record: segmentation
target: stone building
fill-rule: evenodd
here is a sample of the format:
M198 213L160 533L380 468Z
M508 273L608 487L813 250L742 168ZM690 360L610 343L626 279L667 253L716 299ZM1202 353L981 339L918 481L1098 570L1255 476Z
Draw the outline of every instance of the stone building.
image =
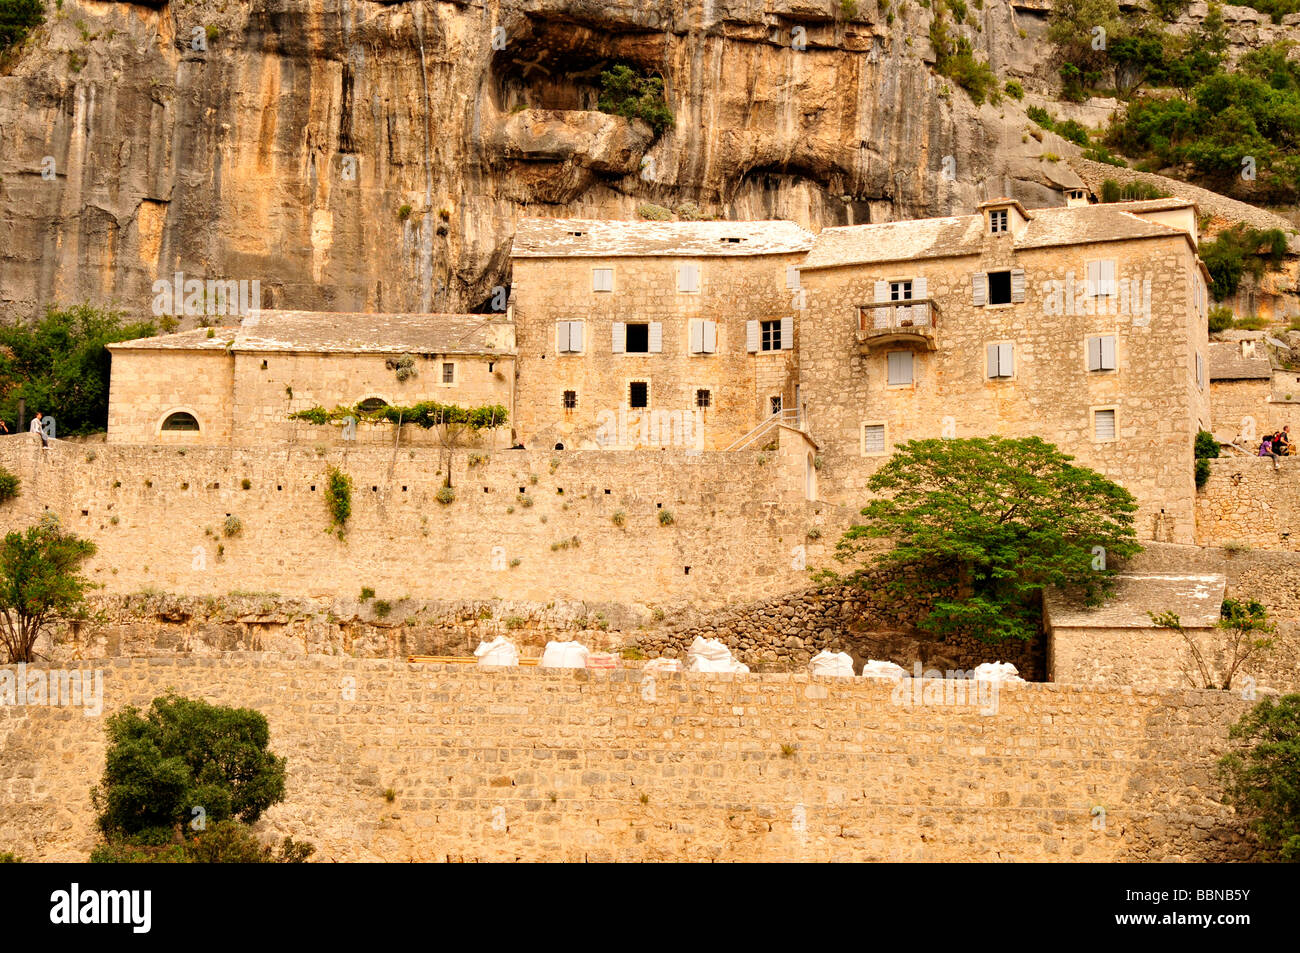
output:
M734 446L768 418L793 418L798 390L794 271L812 243L812 236L791 222L629 222L539 219L521 222L513 243L512 309L518 344L517 435L527 446L606 447L682 446L715 451ZM749 436L750 444L770 437L764 433Z
M513 414L514 346L512 326L502 317L466 314L365 314L264 311L234 327L207 328L113 344L108 440L115 443L220 444L259 444L283 441L324 442L350 438L362 442L392 440L391 423L361 423L354 429L289 419L292 413L313 407L408 406L427 400L469 407L500 404ZM438 435L407 428L403 439L436 441ZM509 445L508 426L487 438L493 445Z
M975 215L825 229L798 271L807 309L800 315L799 385L809 431L823 448L825 466L818 475L823 496L852 503L862 496L865 481L899 444L914 438L1039 435L1128 488L1139 499L1139 536L1189 542L1194 536L1193 440L1211 421L1206 362L1208 275L1197 254L1195 205L1172 199L1027 211L1012 200L986 202Z

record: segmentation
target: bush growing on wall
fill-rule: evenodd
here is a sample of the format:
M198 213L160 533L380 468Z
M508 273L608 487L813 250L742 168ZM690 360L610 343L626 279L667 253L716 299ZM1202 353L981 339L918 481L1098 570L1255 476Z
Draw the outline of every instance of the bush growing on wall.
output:
M19 495L19 490L20 482L18 477L6 468L0 466L0 504L5 503L15 498Z
M663 78L641 75L627 65L620 64L600 74L601 94L597 103L597 110L631 119L642 119L659 135L674 124L673 114L666 104Z
M332 465L328 471L325 498L331 521L330 531L335 531L342 537L347 521L351 514L351 504L353 483L350 477Z

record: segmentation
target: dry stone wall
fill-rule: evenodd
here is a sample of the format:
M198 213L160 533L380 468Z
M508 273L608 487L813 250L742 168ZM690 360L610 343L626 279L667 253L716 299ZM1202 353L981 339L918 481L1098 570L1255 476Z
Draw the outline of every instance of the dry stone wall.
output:
M34 860L84 860L95 841L89 792L104 770L103 718L129 704L143 707L166 689L218 703L256 708L269 718L272 750L288 759L287 801L269 811L259 826L265 836L304 838L316 844L320 861L699 860L987 860L1224 860L1250 857L1238 820L1218 802L1212 766L1225 749L1228 726L1249 706L1227 693L1102 691L1040 684L1003 688L992 706L930 704L883 681L786 675L674 675L647 680L635 667L601 672L408 665L400 662L237 654L208 659L121 659L82 664L104 671L102 715L49 707L0 707L0 848Z

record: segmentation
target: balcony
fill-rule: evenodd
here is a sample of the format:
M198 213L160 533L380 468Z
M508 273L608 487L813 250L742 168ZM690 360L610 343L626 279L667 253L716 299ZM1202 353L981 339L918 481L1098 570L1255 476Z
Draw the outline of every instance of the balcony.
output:
M855 339L863 350L886 345L908 344L930 351L937 349L937 328L939 309L932 298L903 300L860 305L857 310L859 316Z

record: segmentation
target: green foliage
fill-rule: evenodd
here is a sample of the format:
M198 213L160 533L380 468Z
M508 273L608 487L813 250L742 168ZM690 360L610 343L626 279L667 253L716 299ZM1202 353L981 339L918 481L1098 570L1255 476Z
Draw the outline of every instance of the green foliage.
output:
M373 607L375 614L378 618L385 618L392 612L392 603L386 600L376 600Z
M409 406L397 406L387 405L367 411L358 406L350 407L340 406L329 412L319 405L289 414L289 419L303 421L317 425L342 422L348 417L361 421L385 421L393 423L410 424L426 429L438 426L464 427L474 432L506 425L509 415L507 409L499 404L468 408L431 401L425 401Z
M840 0L840 8L843 15L846 20L853 20L858 15L858 5L856 0Z
M1195 485L1198 490L1202 489L1208 481L1211 471L1208 461L1204 459L1196 459L1194 462L1194 475Z
M56 417L60 434L73 435L105 430L107 424L110 359L106 344L154 334L154 324L147 322L122 324L122 312L106 311L84 304L65 309L48 307L43 317L31 324L0 326L0 416L16 430L18 400L25 397L28 415L41 411Z
M0 54L22 42L31 30L40 25L44 19L44 12L42 0L0 0Z
M1280 24L1283 17L1289 14L1300 12L1300 0L1240 0L1240 5L1254 9L1269 15L1273 23Z
M399 207L397 214L398 219L403 222L407 221L412 213L412 206L405 203Z
M665 526L672 525L675 521L673 514L668 510L664 509L659 511L658 519L660 524Z
M315 851L315 846L286 837L278 847L262 844L247 825L235 820L224 820L208 826L203 832L182 838L181 842L162 845L141 844L126 840L118 840L98 845L93 849L89 859L92 863L304 863Z
M128 706L108 719L106 729L109 741L104 776L92 795L98 826L110 843L121 839L144 844L162 844L196 817L195 808L201 808L205 824L231 819L254 823L268 807L285 799L285 761L268 751L269 733L266 718L257 711L219 706L170 694L155 699L143 717L138 709Z
M628 65L620 64L600 73L601 93L597 103L598 110L632 119L641 119L651 126L657 135L674 125L673 115L666 103L663 78L640 75Z
M611 518L614 525L621 528L625 526L626 522L626 515L624 511L620 510L614 513Z
M360 596L360 600L363 602L375 597L375 590L370 587L362 587Z
M1214 459L1220 457L1220 447L1219 443L1212 433L1204 430L1199 430L1195 438L1194 445L1194 458L1199 459Z
M342 533L351 514L353 482L350 477L332 465L328 471L325 499L331 522L330 529Z
M1211 275L1211 294L1217 300L1223 300L1236 294L1243 274L1249 272L1259 279L1266 270L1279 268L1287 250L1287 235L1279 229L1257 230L1240 223L1222 232L1211 242L1202 242L1200 249L1200 255Z
M1099 200L1104 203L1147 200L1171 197L1169 193L1144 181L1133 181L1121 184L1112 179L1106 179L1102 184Z
M930 28L930 39L936 54L935 69L939 74L948 78L965 90L977 106L987 101L996 105L1001 99L996 75L986 61L976 59L969 40L963 36L958 36L954 39L945 16L945 4L937 4Z
M447 505L451 503L455 500L455 490L450 486L445 485L440 487L435 496L436 500L441 504Z
M0 504L6 503L20 495L20 479L5 467L0 466Z
M95 543L61 532L56 519L44 520L23 532L8 532L0 546L0 647L4 650L7 662L34 662L34 644L47 625L80 609L85 591L94 585L80 574L81 565L96 551Z
M1136 504L1129 491L1091 470L1071 463L1072 458L1039 438L1010 439L995 437L921 440L906 442L868 482L868 490L885 495L862 508L865 523L851 527L837 544L837 560L867 558L891 580L888 586L904 599L925 598L933 607L919 627L940 636L961 633L987 641L1033 638L1038 629L1043 589L1076 587L1088 601L1095 601L1108 590L1114 568L1095 568L1094 546L1105 551L1108 566L1140 551L1133 529ZM893 548L882 553L872 541L888 538Z
M1212 333L1220 332L1232 327L1234 323L1234 316L1231 308L1224 306L1217 306L1208 311L1208 330Z
M1219 763L1219 775L1225 786L1225 799L1248 823L1263 852L1264 859L1285 862L1300 862L1300 694L1290 694L1276 700L1265 698L1230 728L1229 737L1241 744L1240 749L1224 756Z
M0 864L11 863L22 863L24 862L22 858L11 852L4 851L6 852L0 852Z
M242 522L237 516L231 515L226 517L223 526L223 532L226 537L234 537L239 535L243 530Z
M646 203L639 206L637 210L638 217L646 220L659 221L670 221L673 217L672 211L668 208L650 203Z

